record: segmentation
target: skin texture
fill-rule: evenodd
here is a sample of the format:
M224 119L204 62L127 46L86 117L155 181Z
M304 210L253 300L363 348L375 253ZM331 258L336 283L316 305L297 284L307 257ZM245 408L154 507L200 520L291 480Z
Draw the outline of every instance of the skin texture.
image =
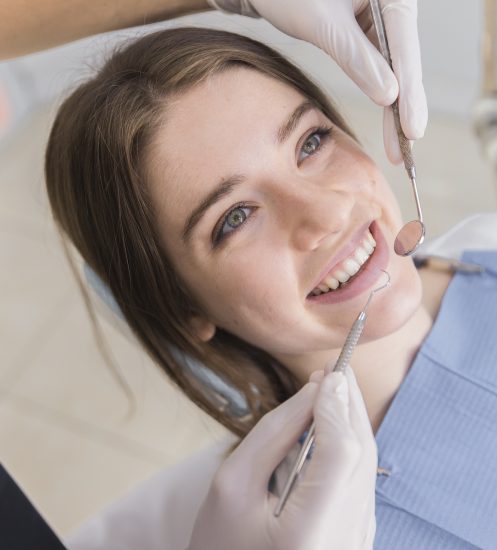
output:
M276 131L304 98L295 89L253 70L238 68L216 75L179 96L170 99L161 124L146 154L145 165L164 247L190 290L203 306L205 314L191 320L200 339L208 340L219 326L274 355L305 382L313 371L324 368L326 362L337 357L349 329L372 289L384 280L380 272L378 282L358 296L336 304L315 306L306 299L320 273L334 255L344 247L352 233L364 223L375 219L387 241L390 252L387 270L391 277L391 288L376 295L369 308L369 319L352 363L373 427L377 429L415 354L431 326L433 317L422 303L422 283L411 259L395 256L392 243L402 223L398 205L381 171L354 140L336 127L313 156L302 151L303 144L316 145L316 138L308 138L318 126L332 124L321 111L307 112L284 145L276 144ZM191 242L185 246L180 237L187 215L220 180L233 174L244 174L247 180L209 209L193 233ZM245 223L213 250L210 236L218 221L240 201L247 202Z

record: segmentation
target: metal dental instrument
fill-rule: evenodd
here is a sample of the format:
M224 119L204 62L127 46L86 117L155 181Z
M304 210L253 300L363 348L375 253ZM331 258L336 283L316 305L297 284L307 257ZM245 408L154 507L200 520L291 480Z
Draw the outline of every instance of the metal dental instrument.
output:
M377 292L389 286L390 282L390 276L386 271L382 270L389 278L385 284L375 289L371 292L365 305L354 322L347 336L345 343L333 368L333 372L343 372L349 363L351 357L364 328L365 322L367 317L366 312L373 296ZM281 513L310 452L315 440L315 422L313 421L308 431L304 442L286 483L274 512L274 516L278 517ZM325 368L325 376L331 372L331 362Z
M391 106L393 112L397 134L405 168L411 181L417 211L418 219L410 221L402 227L397 236L394 245L394 249L397 254L401 256L407 256L412 254L424 240L425 234L425 228L416 183L416 170L409 140L406 137L402 129L400 119L398 103L397 98ZM378 39L381 53L393 71L392 62L383 20L379 0L370 0L370 5L372 16Z
M413 259L414 263L417 268L422 268L428 265L432 268L439 270L457 272L469 275L481 275L485 274L497 277L497 270L484 265L472 262L463 261L438 255L428 254L416 254Z
M479 264L464 262L457 259L447 258L442 256L430 254L427 255L423 254L417 254L413 259L415 266L419 268L429 265L437 269L445 270L449 269L452 271L468 273L483 273L487 270L485 267Z

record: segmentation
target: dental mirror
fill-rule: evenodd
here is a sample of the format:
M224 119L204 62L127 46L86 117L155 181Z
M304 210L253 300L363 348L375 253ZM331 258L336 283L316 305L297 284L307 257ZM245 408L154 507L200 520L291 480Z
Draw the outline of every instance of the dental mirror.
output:
M425 226L423 222L423 217L419 200L416 183L416 173L413 161L408 167L406 160L406 156L404 156L405 164L412 186L418 217L418 219L410 221L401 228L395 240L394 249L397 255L404 256L411 255L423 241L425 236ZM408 158L412 158L409 146L409 153Z
M403 161L411 182L416 204L418 219L410 221L402 227L397 236L394 245L395 253L401 256L407 256L413 253L424 240L425 230L416 184L416 171L410 143L406 137L401 126L398 102L398 97L391 106ZM393 72L393 67L385 28L379 0L369 0L373 22L377 34L379 46L381 53Z
M425 226L420 220L412 220L403 226L396 237L394 245L394 249L397 255L403 256L407 256L413 253L424 240L425 232Z

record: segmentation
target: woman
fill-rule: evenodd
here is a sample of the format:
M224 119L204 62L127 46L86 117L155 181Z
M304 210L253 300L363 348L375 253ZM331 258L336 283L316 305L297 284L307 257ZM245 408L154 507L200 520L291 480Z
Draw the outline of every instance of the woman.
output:
M110 288L129 325L148 352L189 397L238 436L244 437L260 418L293 395L317 371L336 359L350 326L373 289L383 283L381 269L390 273L390 288L375 295L369 309L369 319L352 365L363 397L372 430L382 436L395 419L389 414L386 429L382 422L421 345L430 332L451 276L444 274L420 276L411 260L393 255L393 240L402 223L398 205L385 179L322 92L297 69L274 51L250 39L219 31L183 28L148 35L114 55L94 79L80 86L62 105L51 133L46 158L47 187L55 219L89 265ZM377 544L387 548L471 548L472 539L457 530L457 521L440 522L437 513L422 518L382 497L387 481L379 480ZM238 417L222 409L173 351L178 349L204 365L244 396L248 414ZM362 527L371 516L371 459L352 476L363 490L361 504L355 508ZM326 526L341 508L337 498L309 548L326 547ZM199 547L198 533L206 523L204 508L193 530L192 549ZM349 545L343 537L333 547L361 548L366 530ZM363 452L370 456L371 442L362 424ZM385 470L396 483L395 469ZM430 290L422 300L423 286Z

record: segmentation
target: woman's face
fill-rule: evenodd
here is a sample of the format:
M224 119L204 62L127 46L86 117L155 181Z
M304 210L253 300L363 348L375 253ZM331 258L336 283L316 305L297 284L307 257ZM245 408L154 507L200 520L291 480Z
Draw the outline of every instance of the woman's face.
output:
M356 142L331 123L320 110L303 105L307 98L283 83L252 70L241 68L215 75L203 83L169 100L164 120L148 150L145 163L165 249L192 294L203 307L208 321L263 349L284 362L341 347L346 334L371 291L385 282L384 268L390 274L392 286L374 296L362 342L380 338L403 326L420 304L421 286L412 261L393 254L393 241L401 225L399 208L382 173ZM377 246L361 270L340 288L318 296L311 295L314 288L326 277L332 286L344 272L354 272L354 265L347 260L364 261L368 230L376 237ZM183 236L190 219L190 231Z

